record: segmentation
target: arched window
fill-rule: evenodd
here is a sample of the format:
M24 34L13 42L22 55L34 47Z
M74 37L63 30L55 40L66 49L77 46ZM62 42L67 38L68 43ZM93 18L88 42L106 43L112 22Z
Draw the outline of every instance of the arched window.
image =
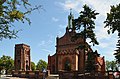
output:
M28 64L28 60L26 60L26 64Z
M26 70L29 70L28 61L27 59L26 62Z

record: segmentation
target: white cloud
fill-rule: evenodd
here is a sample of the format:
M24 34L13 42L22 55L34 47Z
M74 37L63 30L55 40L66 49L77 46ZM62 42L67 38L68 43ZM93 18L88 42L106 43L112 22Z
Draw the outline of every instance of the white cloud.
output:
M56 38L52 36L54 35L47 35L47 38L49 38L42 41L41 40L38 44L38 48L42 49L41 50L40 52L43 52L48 54L52 54L56 51L51 47L54 47L56 42L54 41L57 41L53 39Z
M39 46L44 46L45 45L45 41L41 41L38 45Z
M96 10L98 12L102 14L100 15L106 15L107 12L109 12L111 4L112 5L114 5L120 3L120 0L65 0L65 2L61 3L63 2L59 2L59 3L63 8L65 10L69 11L70 7L71 8L76 11L78 12L81 11L82 6L85 4L86 4Z
M79 9L83 6L81 6L79 1L77 0L71 1L73 0L66 0L64 3L60 2L58 3L64 10L69 11L71 9L75 10L75 11L79 12L80 10Z
M48 38L50 38L42 41L39 41L41 42L37 45L42 48L46 48L52 44L53 44L54 40L53 41L53 36L49 35L48 34Z
M101 40L104 39L112 37L110 36L112 35L108 35L107 30L106 28L102 27L99 26L96 30L96 35L100 41Z
M109 41L111 43L105 42L101 42L99 45L100 48L105 48L103 49L114 47L112 45L116 43L112 43Z
M60 20L54 17L52 17L52 19L55 23L56 22Z
M109 10L109 7L110 3L108 2L105 1L107 0L83 0L83 4L87 4L91 6L91 7L101 14L105 15Z
M44 51L48 53L53 53L53 51L46 49L41 49Z
M115 59L114 54L113 56L114 51L110 50L111 51L107 51L101 54L104 56L105 56L105 60L107 60L111 61Z

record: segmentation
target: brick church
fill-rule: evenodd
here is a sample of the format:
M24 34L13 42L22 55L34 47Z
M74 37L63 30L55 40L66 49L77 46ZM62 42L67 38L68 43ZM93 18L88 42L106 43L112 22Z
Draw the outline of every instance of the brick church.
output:
M73 42L72 40L71 42L71 38L76 34L76 31L72 28L74 28L72 24L72 19L74 19L73 15L72 14L71 12L70 15L68 17L68 26L66 27L66 31L64 35L61 37L57 37L56 40L56 52L55 54L51 56L49 54L48 59L48 70L50 70L50 73L57 73L62 70L69 71L67 70L72 71L76 71L83 72L85 68L85 63L88 57L88 53L93 52L93 51L87 42L84 44L84 40L81 36L81 38L79 38ZM97 53L93 55L95 56L95 58L95 60L94 58L96 69L94 70L99 71L105 71L105 64L104 57L100 57L98 53ZM78 49L78 46L82 45L80 46L84 45L86 46L88 47L86 52L85 50L85 57L84 54L84 50L82 49Z

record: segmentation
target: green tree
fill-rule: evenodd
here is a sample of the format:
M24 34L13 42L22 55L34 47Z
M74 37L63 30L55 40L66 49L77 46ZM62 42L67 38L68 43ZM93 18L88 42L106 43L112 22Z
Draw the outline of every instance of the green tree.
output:
M89 38L90 38L91 41L89 42L94 44L93 45L97 44L98 45L99 44L98 41L97 41L95 36L96 36L94 32L95 26L94 19L96 19L96 15L100 14L99 13L95 13L95 10L93 10L89 7L86 5L83 6L84 10L85 11L81 11L79 17L77 19L73 20L73 25L74 25L76 30L79 30L79 34L78 32L76 36L75 35L76 39L80 37L83 37L85 42L86 42L86 39Z
M34 62L31 62L31 68L33 72L36 68L36 66Z
M32 13L30 12L37 9L42 6L38 6L34 7L29 3L29 0L0 0L0 39L1 41L4 37L5 39L7 38L11 39L12 38L16 38L17 36L18 30L15 30L13 26L14 26L14 24L16 21L24 23L26 21L28 21L30 25L30 22L31 24L29 17L28 19L27 14ZM19 6L23 9L21 9L17 6Z
M98 13L96 13L95 10L93 10L89 7L86 5L84 5L83 8L84 10L80 12L80 14L78 18L74 20L73 19L73 23L74 29L78 31L78 33L75 33L77 34L73 37L75 41L77 39L80 37L82 37L84 40L84 44L79 46L79 48L84 49L84 62L85 60L85 52L87 48L89 48L88 44L87 46L86 43L86 39L89 38L91 40L90 43L93 43L93 47L96 43L98 45L99 44L95 36L96 36L94 32L95 26L94 20L96 19L96 15L100 14ZM94 63L95 62L91 63L94 64ZM86 64L84 63L83 63L84 65Z
M116 71L117 66L115 65L118 64L114 61L106 61L106 70L109 71L109 70Z
M112 71L116 71L117 66L116 68L116 62L115 61L111 61L111 67Z
M1 68L6 70L6 74L8 74L8 71L10 73L14 67L14 60L9 56L7 56L3 55L0 59L2 64L0 64L0 67L3 67Z
M111 65L110 61L106 61L106 69L107 71L110 70L110 63Z
M42 71L43 69L47 69L47 62L43 61L45 60L40 59L36 66L36 69Z
M105 26L105 28L110 28L107 30L109 35L111 32L113 34L116 30L118 33L118 43L116 45L117 48L115 53L114 54L117 62L118 61L120 64L120 4L115 6L113 6L115 5L111 6L110 13L107 13L107 17L105 22L104 20Z
M3 64L1 58L0 61L0 73L1 75L1 71L3 70Z
M88 57L86 63L86 69L88 72L95 71L95 53L93 52L88 52L87 56L88 54Z

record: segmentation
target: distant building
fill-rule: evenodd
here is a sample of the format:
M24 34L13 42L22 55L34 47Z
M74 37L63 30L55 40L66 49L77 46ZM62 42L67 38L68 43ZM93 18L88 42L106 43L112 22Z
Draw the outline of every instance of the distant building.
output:
M14 63L15 67L15 71L19 70L28 71L26 70L31 70L31 65L30 61L31 63L30 54L30 46L29 46L25 44L16 44L15 47L15 57L14 61L15 59Z
M76 32L73 25L72 26L72 21L74 18L71 12L70 11L70 15L68 17L68 26L66 28L66 33L64 34L65 35L59 38L58 36L56 39L56 52L55 54L51 56L49 54L48 59L48 70L50 70L50 73L57 73L62 70L71 71L78 71L83 72L85 69L85 61L87 60L87 56L89 52L92 52L92 50L86 41L86 43L84 43L84 39L81 37L74 41L71 40L71 39L76 33ZM96 54L97 55L93 54L97 57L93 60L95 60L95 64L97 69L96 70L96 71L100 70L98 71L105 71L105 65L104 58L102 57L100 57ZM84 50L77 47L82 46L80 47L84 46L85 44L88 48L86 52L85 50L85 57L84 54Z

